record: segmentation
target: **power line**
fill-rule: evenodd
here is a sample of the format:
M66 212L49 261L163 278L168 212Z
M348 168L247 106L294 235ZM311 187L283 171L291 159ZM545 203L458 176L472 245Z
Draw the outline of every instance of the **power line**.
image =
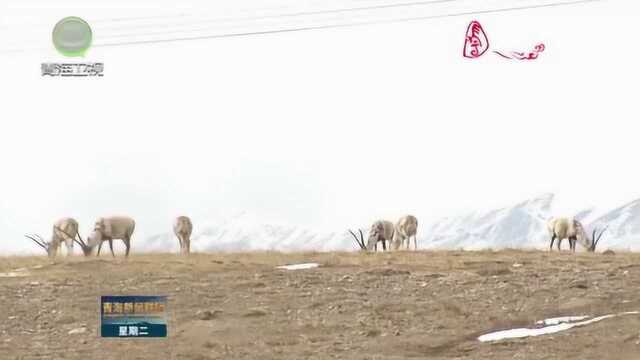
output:
M344 8L326 10L304 11L290 13L254 16L238 17L227 17L213 18L204 20L169 24L166 23L160 24L161 27L174 26L188 26L198 24L207 24L217 22L226 22L250 20L272 19L294 17L341 13L350 12L354 12L366 10L371 10L418 6L422 6L434 4L457 2L466 0L430 0L428 1L419 1L395 3L367 6ZM146 24L144 25L139 25L127 26L125 27L134 29L143 28L158 27L159 24Z
M101 44L95 44L96 47L103 47L120 46L142 44L164 43L173 42L210 39L259 35L273 34L314 30L337 28L343 28L379 24L393 23L435 19L462 16L486 14L534 9L564 6L596 2L605 1L603 0L576 0L572 1L515 7L482 10L462 12L448 14L424 16L388 20L370 21L355 23L336 24L311 26L272 30L210 35L150 40L138 40Z
M604 0L576 0L572 1L566 1L533 5L482 10L461 12L455 13L382 20L365 21L339 24L335 24L304 26L271 30L251 31L205 35L186 36L163 39L135 40L106 43L97 42L93 45L97 47L122 46L127 45L159 43L234 37L283 33L335 28L343 28L379 24L393 23L472 15L496 13L550 7L565 6L600 1ZM415 1L407 3L377 5L366 7L313 11L276 15L270 17L282 17L341 12L394 7L423 5L461 1L465 0L431 0L427 1ZM100 36L100 39L118 37L129 37L133 38L148 35L166 35L184 32L207 30L208 29L198 29L178 30L159 32L152 34L123 34L116 36ZM12 53L25 51L25 49L12 49L8 50L0 50L0 53ZM266 19L270 16L264 16Z
M190 14L180 13L179 14L167 15L145 16L135 17L115 18L111 18L95 19L87 18L86 20L92 24L98 23L111 22L139 21L140 20L151 20L171 18L179 18L191 16Z
M307 11L302 11L291 13L253 16L239 17L224 17L186 23L179 23L173 25L190 25L203 23L204 24L218 22L228 22L248 20L275 19L281 18L307 16L314 15L370 10L389 8L397 8L409 6L420 6L443 3L450 3L458 1L469 1L467 0L422 0L418 1L395 3L390 3L378 5L355 7L338 9ZM96 28L100 33L100 39L121 38L130 38L150 35L167 34L182 32L199 32L210 29L210 27L185 29L185 31L175 30L145 33L125 34L105 34L104 30L112 29L114 28L98 26ZM124 21L148 20L180 18L187 18L194 15L181 13L176 15L163 15L121 18L94 19L90 19L90 23L103 23ZM119 26L118 29L125 28L133 29L145 27L165 28L172 24L163 23L161 24L153 24L126 26ZM269 10L281 8L289 8L292 6L270 6L251 10ZM0 50L0 53L10 53L21 52L24 50L18 49L12 49L10 50ZM350 0L355 1L371 2L373 0ZM241 11L251 11L248 8Z

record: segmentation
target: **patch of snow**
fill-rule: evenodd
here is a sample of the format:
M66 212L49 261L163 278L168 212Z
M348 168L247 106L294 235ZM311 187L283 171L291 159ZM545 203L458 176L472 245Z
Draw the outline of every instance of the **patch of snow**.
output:
M82 328L77 328L73 329L68 332L69 335L80 334L82 334L86 332L88 330L84 327L80 327Z
M565 317L561 317L551 318L543 320L536 322L537 323L535 324L548 326L549 325L556 325L562 323L569 323L583 320L589 318L589 316L567 316Z
M25 272L7 272L5 273L0 273L0 277L19 277L28 276L29 274Z
M587 320L569 323L559 321L555 324L539 328L519 328L499 331L486 334L478 337L478 340L482 342L487 342L518 338L531 337L551 334L571 329L571 328L583 326L598 322L607 319L619 316L640 314L638 311L615 314L611 314L597 317ZM565 318L554 318L548 320L567 319Z
M303 263L299 264L296 264L280 266L276 267L279 269L292 270L298 270L315 268L319 267L319 263Z

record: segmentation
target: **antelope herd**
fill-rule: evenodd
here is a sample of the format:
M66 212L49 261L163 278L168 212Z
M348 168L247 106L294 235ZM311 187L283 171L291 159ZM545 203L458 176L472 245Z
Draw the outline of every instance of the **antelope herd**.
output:
M85 256L90 256L97 245L98 249L96 256L99 256L103 242L108 241L112 256L115 257L113 249L113 240L122 240L126 248L125 257L128 257L131 246L131 238L135 229L135 220L129 217L123 216L112 216L108 217L99 218L95 223L92 231L87 238L86 243L82 238L79 232L78 222L74 219L70 218L64 218L55 222L53 228L53 234L50 241L46 241L40 235L24 235L33 241L44 249L50 257L55 257L62 241L64 241L67 247L67 256L71 255L73 251L73 242L76 242L81 248ZM180 217L177 219L186 218L190 222L187 217Z
M360 239L352 230L348 230L355 239L361 250L368 251L377 251L377 243L382 241L382 247L386 252L388 243L389 249L393 248L395 250L399 250L406 240L406 249L408 250L410 246L410 239L413 235L414 241L414 249L417 250L417 240L416 238L418 222L416 217L412 215L407 215L400 218L396 223L386 220L378 220L373 223L370 228L367 241L365 242L362 230L359 230Z
M54 258L64 241L67 251L67 256L72 255L74 242L79 245L85 256L91 256L96 246L98 247L96 256L99 256L103 242L107 241L112 255L114 258L113 240L122 240L126 248L125 257L128 257L131 246L131 238L136 226L135 220L125 216L100 217L94 224L92 232L88 235L86 243L80 235L78 221L72 218L62 218L54 223L51 237L49 241L36 234L25 236L44 249L49 257ZM416 217L412 215L404 215L396 222L385 220L377 220L370 227L366 241L362 230L358 230L359 238L354 231L348 230L362 251L377 251L377 244L381 241L383 250L399 250L403 247L410 250L410 241L413 236L414 250L417 250L417 234L418 222ZM570 218L559 217L547 221L547 228L551 241L549 250L553 251L553 244L557 239L557 250L561 251L561 243L563 239L569 240L570 250L575 253L575 243L579 243L588 251L593 253L607 227L602 230L594 228L590 237L580 221ZM179 243L181 254L188 255L190 251L190 238L193 231L193 225L190 218L186 216L178 216L173 223L173 231Z
M362 251L377 251L377 243L382 242L383 251L387 249L385 242L389 241L389 246L396 250L400 249L406 241L406 249L409 250L411 236L414 240L414 249L417 250L417 240L416 236L417 232L418 222L416 217L411 215L407 215L400 218L396 223L386 220L378 220L373 223L370 228L367 241L365 242L362 230L358 230L360 236L351 230L349 231ZM593 229L590 237L581 222L575 219L559 217L548 220L547 227L551 240L550 251L552 251L555 240L557 240L557 249L561 252L561 243L563 239L568 239L571 251L575 252L576 242L579 242L588 252L595 252L596 248L607 227L600 231L597 227Z

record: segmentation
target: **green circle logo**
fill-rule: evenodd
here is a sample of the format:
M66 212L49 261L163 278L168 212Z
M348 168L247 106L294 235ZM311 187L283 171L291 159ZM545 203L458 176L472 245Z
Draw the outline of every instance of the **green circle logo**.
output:
M85 52L89 49L92 43L92 30L88 23L79 17L66 17L58 22L53 29L52 39L55 47L63 56L83 56Z

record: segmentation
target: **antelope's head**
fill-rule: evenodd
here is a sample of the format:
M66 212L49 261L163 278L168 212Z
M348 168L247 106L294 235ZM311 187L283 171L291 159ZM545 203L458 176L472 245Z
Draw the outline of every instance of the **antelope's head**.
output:
M368 235L367 246L367 250L373 250L378 241L384 240L384 232L385 234L384 223L377 221L371 227Z
M87 245L91 247L92 248L101 243L104 237L104 233L105 229L104 219L100 218L95 222L93 231L90 234L87 238Z
M94 229L89 235L87 238L87 244L92 248L97 244L98 244L102 241L103 237L103 233L102 231L98 229Z
M367 241L365 243L364 236L362 230L358 229L359 237L350 229L349 231L362 251L373 251L376 244L384 232L383 226L381 224L378 228L375 223L370 230Z

